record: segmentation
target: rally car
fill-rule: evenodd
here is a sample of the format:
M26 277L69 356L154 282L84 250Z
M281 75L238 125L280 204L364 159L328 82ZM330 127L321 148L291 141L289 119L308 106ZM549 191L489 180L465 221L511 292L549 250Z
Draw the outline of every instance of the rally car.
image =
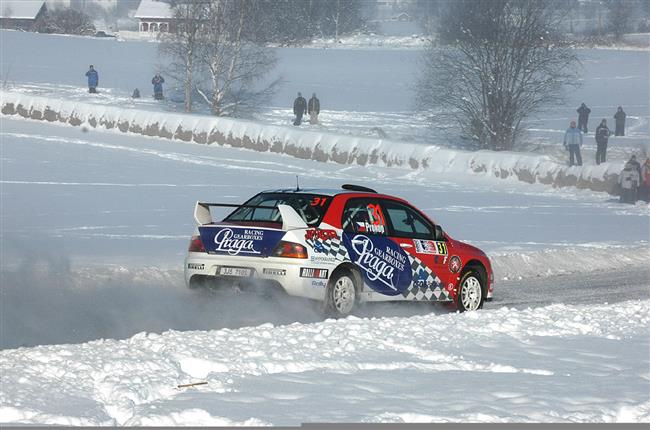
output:
M462 312L480 309L493 296L493 273L488 256L477 248L453 239L423 213L402 199L378 193L370 188L346 184L340 190L308 189L287 189L262 191L242 205L196 202L194 214L198 226L191 239L184 267L186 284L191 288L229 284L242 285L253 284L267 288L279 287L288 294L322 301L330 315L344 316L352 312L358 303L374 301L419 301L446 302ZM221 221L215 223L211 209L215 207L231 207L236 208Z

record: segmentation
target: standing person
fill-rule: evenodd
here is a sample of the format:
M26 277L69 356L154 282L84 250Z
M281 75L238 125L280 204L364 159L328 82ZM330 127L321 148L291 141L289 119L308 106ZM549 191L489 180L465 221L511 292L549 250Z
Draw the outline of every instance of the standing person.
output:
M608 142L608 139L611 134L609 129L607 126L606 119L603 119L600 125L596 129L595 134L596 144L597 142L596 161L597 165L606 162L606 154Z
M89 65L89 70L84 74L87 78L88 82L89 93L97 93L96 89L98 85L98 72L95 70L93 65Z
M153 85L154 94L154 98L157 100L162 100L163 98L163 87L164 79L160 74L156 74L151 81Z
M619 183L621 187L620 203L627 203L636 204L636 189L639 183L639 175L633 163L627 162L623 170L619 176Z
M310 116L310 124L319 124L318 117L320 110L320 104L319 100L316 96L316 93L313 93L311 98L309 99L308 106L308 112Z
M582 160L580 151L580 147L582 144L582 133L576 126L575 121L571 121L570 126L565 133L564 140L564 144L565 148L569 150L569 165L572 166L574 165L574 156L578 166L582 166Z
M614 116L615 122L615 136L624 136L624 131L626 114L623 110L621 106L619 106Z
M646 202L650 202L650 158L647 158L641 169L641 173L639 193L639 198Z
M591 111L591 109L587 107L585 103L582 103L580 107L577 110L578 115L579 113L578 120L578 128L585 134L587 134L587 126L589 115Z
M293 123L296 126L300 125L302 120L302 116L307 113L307 104L305 99L298 91L297 97L294 101L293 107L293 111L295 116L295 119Z

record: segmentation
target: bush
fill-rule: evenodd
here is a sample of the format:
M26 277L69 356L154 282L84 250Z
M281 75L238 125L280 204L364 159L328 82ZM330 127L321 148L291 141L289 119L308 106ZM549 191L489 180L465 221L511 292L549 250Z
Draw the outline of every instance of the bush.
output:
M67 34L86 35L94 34L95 28L90 17L83 13L70 8L64 8L62 9L57 9L47 14L43 23L39 31L45 33Z

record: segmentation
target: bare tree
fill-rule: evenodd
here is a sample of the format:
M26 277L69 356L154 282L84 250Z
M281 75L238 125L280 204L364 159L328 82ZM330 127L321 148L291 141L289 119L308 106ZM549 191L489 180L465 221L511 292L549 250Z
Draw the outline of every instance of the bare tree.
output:
M633 16L635 12L634 7L636 6L632 0L610 0L604 4L608 11L608 17L609 30L614 36L616 40L620 40L624 34L629 32L632 28L633 20Z
M166 72L174 79L182 83L184 92L184 108L187 113L192 111L192 96L194 88L194 77L201 33L206 28L207 10L207 3L202 0L174 2L174 26L173 31L165 34L163 42L160 46L160 52L171 60Z
M426 52L424 72L420 81L418 97L419 105L425 108L437 108L452 115L463 133L471 138L480 149L507 150L513 148L516 138L521 133L521 121L535 111L561 101L563 85L576 85L579 64L576 54L566 46L555 31L559 26L561 18L542 0L490 0L476 1L467 0L451 2L441 26L441 39L451 44L444 48L435 48L432 44Z
M266 96L270 95L279 81L257 90L253 87L274 67L276 60L274 51L252 43L244 37L246 26L254 24L254 0L212 0L207 7L206 27L201 39L199 60L207 73L209 86L196 86L198 93L210 105L212 113L217 116L238 114L243 109L250 110Z

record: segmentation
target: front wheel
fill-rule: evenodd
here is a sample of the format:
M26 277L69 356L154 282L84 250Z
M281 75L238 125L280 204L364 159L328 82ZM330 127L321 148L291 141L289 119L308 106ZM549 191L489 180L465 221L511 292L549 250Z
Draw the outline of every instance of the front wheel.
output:
M460 312L477 310L482 308L484 300L482 278L479 272L472 268L468 268L462 275L460 283L460 288L458 292L457 303L457 308Z
M333 276L328 285L326 301L326 310L334 316L337 317L344 317L350 314L354 308L357 300L356 288L353 276L347 272L342 272Z

